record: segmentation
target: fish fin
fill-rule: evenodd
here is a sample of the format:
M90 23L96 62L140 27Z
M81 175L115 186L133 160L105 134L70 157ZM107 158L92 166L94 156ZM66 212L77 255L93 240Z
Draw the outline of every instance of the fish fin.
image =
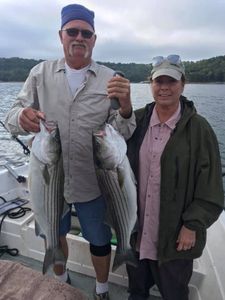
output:
M64 197L63 196L62 210L62 214L61 218L62 218L71 210L71 206L67 203Z
M137 181L133 171L130 166L130 172L132 180L136 187L137 184Z
M35 219L35 235L40 237L44 239L46 243L46 237L42 232L41 228L37 221Z
M45 184L48 185L49 185L50 181L50 176L47 165L44 165L43 170L42 168L42 173L44 181Z
M58 248L51 249L47 249L45 255L43 264L42 273L45 274L48 270L50 266L55 264L57 262L62 262L64 264L66 263L66 259L63 253L61 248L57 247Z
M128 172L130 177L130 178L133 183L136 187L137 183L137 181L135 177L134 173L131 167L128 159L126 155L124 158L124 159L120 165L118 165L117 169L118 179L121 189L123 186L125 181L125 177Z
M112 268L112 272L115 272L117 268L121 266L121 265L125 263L131 265L135 267L137 267L138 263L137 257L135 255L134 250L133 252L132 248L130 248L128 249L122 253L116 252L114 259Z
M41 232L41 229L39 225L36 221L35 219L35 232L36 236L40 236Z
M120 168L123 168L119 166L118 168L117 166L117 170L118 182L121 189L122 189L122 188L124 184L124 171Z

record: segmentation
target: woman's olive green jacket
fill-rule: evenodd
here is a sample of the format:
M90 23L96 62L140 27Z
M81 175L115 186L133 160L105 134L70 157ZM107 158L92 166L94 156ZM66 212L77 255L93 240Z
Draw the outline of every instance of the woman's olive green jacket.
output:
M198 115L192 102L181 96L181 117L176 126L161 156L161 176L159 230L158 258L161 262L180 258L185 259L191 259L199 257L202 253L206 242L206 229L216 221L223 209L224 205L224 194L223 189L221 163L219 149L217 139L214 132L209 124L202 116ZM138 172L139 174L139 151L146 132L148 128L152 111L155 104L154 102L141 109L135 111L136 117L137 127L133 135L128 141L128 156L133 170L137 179L137 188L139 184ZM176 243L178 235L182 225L184 225L188 228L196 231L196 245L191 250L178 252L176 249Z

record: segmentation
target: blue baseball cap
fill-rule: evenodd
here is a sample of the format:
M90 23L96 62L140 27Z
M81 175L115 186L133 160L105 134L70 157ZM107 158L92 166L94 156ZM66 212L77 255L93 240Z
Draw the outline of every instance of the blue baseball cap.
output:
M67 23L73 20L81 20L86 22L91 25L94 30L94 12L81 5L77 4L71 4L62 8L61 13L61 29Z

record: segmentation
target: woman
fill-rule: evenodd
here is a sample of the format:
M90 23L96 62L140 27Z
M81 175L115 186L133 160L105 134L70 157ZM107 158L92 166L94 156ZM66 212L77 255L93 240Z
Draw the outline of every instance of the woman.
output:
M189 292L188 286L193 270L193 259L201 256L206 240L206 230L219 216L223 208L223 191L220 156L216 137L209 123L197 113L193 103L181 95L184 89L185 81L185 74L184 67L178 55L170 55L165 58L160 56L153 59L153 67L150 80L152 93L155 101L136 111L137 128L128 142L128 156L137 179L138 187L138 214L140 227L135 242L135 249L140 262L137 268L126 265L129 279L129 300L148 299L150 286L157 284L164 300L187 300Z

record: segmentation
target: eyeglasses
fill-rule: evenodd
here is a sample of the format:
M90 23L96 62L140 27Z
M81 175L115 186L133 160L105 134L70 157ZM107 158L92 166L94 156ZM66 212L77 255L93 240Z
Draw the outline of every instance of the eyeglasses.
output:
M183 66L183 64L182 64L180 56L175 54L171 54L173 55L170 55L166 57L161 56L157 56L152 59L152 66L155 67L156 67L162 64L163 62L168 61L170 64L179 66Z
M91 31L86 29L70 28L66 29L62 29L61 31L66 31L68 35L68 36L73 37L77 37L81 32L81 34L84 39L89 39L93 36L94 32Z

